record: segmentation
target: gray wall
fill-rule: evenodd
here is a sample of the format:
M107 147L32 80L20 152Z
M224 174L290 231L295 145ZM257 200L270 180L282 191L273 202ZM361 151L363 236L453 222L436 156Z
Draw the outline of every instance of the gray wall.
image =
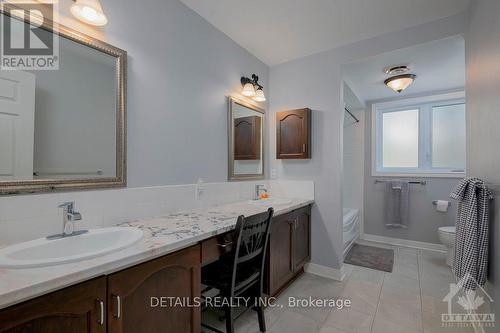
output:
M349 110L360 122L355 122L352 117L347 114L344 115L343 136L343 188L342 199L344 208L355 208L363 212L363 197L364 167L363 163L364 159L364 130L365 114L364 110Z
M394 50L463 33L465 15L461 14L420 26L391 33L272 67L270 73L270 111L269 115L270 135L270 167L276 170L277 178L290 179L311 179L315 181L315 204L313 209L312 242L312 263L339 269L342 263L342 190L343 110L343 79L342 65L347 63ZM312 115L313 119L312 156L311 160L275 160L275 112L302 107L310 107L313 111Z
M499 96L500 84L500 2L496 0L481 0L472 2L469 15L469 25L466 37L466 61L467 65L466 80L468 127L468 175L480 177L492 184L500 184L500 133L499 129L500 119L500 100ZM497 318L497 327L500 310L500 207L498 203L500 186L496 186L497 192L493 216L490 227L490 246L489 289L495 301L494 305Z
M275 169L278 178L297 179L312 179L315 183L315 202L312 213L312 262L321 265L336 268L340 267L343 248L342 243L341 210L342 139L343 108L341 104L342 96L342 87L340 65L333 63L331 57L327 53L295 61L291 63L271 68L271 76L270 87L272 94L270 102L270 134L271 168ZM275 112L289 109L308 107L312 109L312 158L308 160L276 160Z
M372 130L371 115L372 103L368 103L367 110L365 116L365 164L364 205L364 233L388 237L439 244L438 231L438 227L445 226L454 225L456 210L456 202L449 198L449 194L457 183L457 179L453 178L429 178L419 177L418 180L423 179L428 183L424 186L418 185L410 185L410 215L407 229L389 229L385 227L384 204L384 184L374 184L375 179L390 179L395 177L372 177L371 173ZM452 205L446 213L437 212L432 204L432 200L448 200L452 202ZM408 178L407 180L416 180Z
M348 113L344 113L343 134L343 175L342 180L344 185L342 188L342 194L343 208L354 208L359 209L359 213L361 224L363 216L363 194L364 172L364 132L365 128L364 123L365 105L347 83L343 83L343 96L346 107L360 122L356 122Z
M225 96L241 92L240 77L256 73L266 90L268 86L268 67L179 1L175 0L155 1L123 0L119 1L101 0L102 6L109 20L108 25L102 28L94 28L84 25L73 19L69 12L70 0L64 0L60 5L62 23L92 35L128 51L128 187L195 183L201 176L206 182L227 181L227 109Z

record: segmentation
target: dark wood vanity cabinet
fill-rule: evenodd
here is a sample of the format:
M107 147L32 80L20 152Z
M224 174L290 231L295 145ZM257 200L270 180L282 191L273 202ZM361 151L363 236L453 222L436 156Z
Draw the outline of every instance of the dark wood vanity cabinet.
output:
M200 247L197 245L121 271L57 291L0 311L0 333L135 333L180 332L199 333L201 328L200 307L178 306L152 306L151 297L179 297L186 305L194 304L194 297L200 297ZM153 300L153 305L158 303Z
M101 277L77 285L66 288L2 310L0 310L0 333L57 333L65 332L78 333L106 333L106 277Z
M266 293L269 295L276 295L293 280L296 276L302 272L305 264L310 258L310 216L311 208L308 206L274 218L271 227L268 256Z
M277 145L276 149L277 153L277 159L307 159L311 158L311 110L307 108L281 112L277 112L276 117L276 123Z
M248 116L234 119L234 160L261 160L261 117L255 116Z
M131 333L142 332L146 333L167 332L189 332L193 333L200 332L201 324L199 307L189 307L188 304L194 304L194 297L200 297L200 251L198 245L175 253L147 262L108 276L108 333ZM178 297L187 306L174 306L165 302L166 307L152 306L151 297L165 297L169 298ZM152 305L157 305L156 299Z

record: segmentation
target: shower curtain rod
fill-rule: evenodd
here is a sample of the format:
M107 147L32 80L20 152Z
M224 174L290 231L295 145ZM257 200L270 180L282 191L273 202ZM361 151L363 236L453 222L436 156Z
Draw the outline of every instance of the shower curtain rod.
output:
M357 122L355 123L359 123L360 122L358 118L353 115L347 108L344 108L347 113Z

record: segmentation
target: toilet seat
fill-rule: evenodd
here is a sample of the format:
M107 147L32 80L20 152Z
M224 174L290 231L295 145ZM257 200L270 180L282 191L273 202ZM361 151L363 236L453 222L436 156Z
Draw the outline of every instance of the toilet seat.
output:
M454 226L449 226L445 227L439 227L438 231L450 234L455 234L456 232L456 227Z

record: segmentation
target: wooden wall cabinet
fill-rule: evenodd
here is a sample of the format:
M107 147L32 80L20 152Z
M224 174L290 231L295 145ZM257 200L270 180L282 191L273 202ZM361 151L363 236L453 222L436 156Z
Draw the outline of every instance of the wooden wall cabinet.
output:
M283 289L301 273L305 264L310 258L310 234L311 230L310 217L311 207L308 206L274 218L271 227L271 231L269 243L267 270L267 282L266 293L269 295L276 295Z
M311 158L311 110L307 108L281 112L277 112L276 117L277 149L277 159L307 159Z
M143 263L113 274L75 285L5 309L0 310L0 333L17 333L21 332L32 333L133 333L180 332L199 333L201 329L200 307L151 307L151 297L183 297L187 302L190 298L193 305L193 297L200 297L200 246L193 247Z
M261 160L261 117L255 116L248 116L234 119L234 160Z

